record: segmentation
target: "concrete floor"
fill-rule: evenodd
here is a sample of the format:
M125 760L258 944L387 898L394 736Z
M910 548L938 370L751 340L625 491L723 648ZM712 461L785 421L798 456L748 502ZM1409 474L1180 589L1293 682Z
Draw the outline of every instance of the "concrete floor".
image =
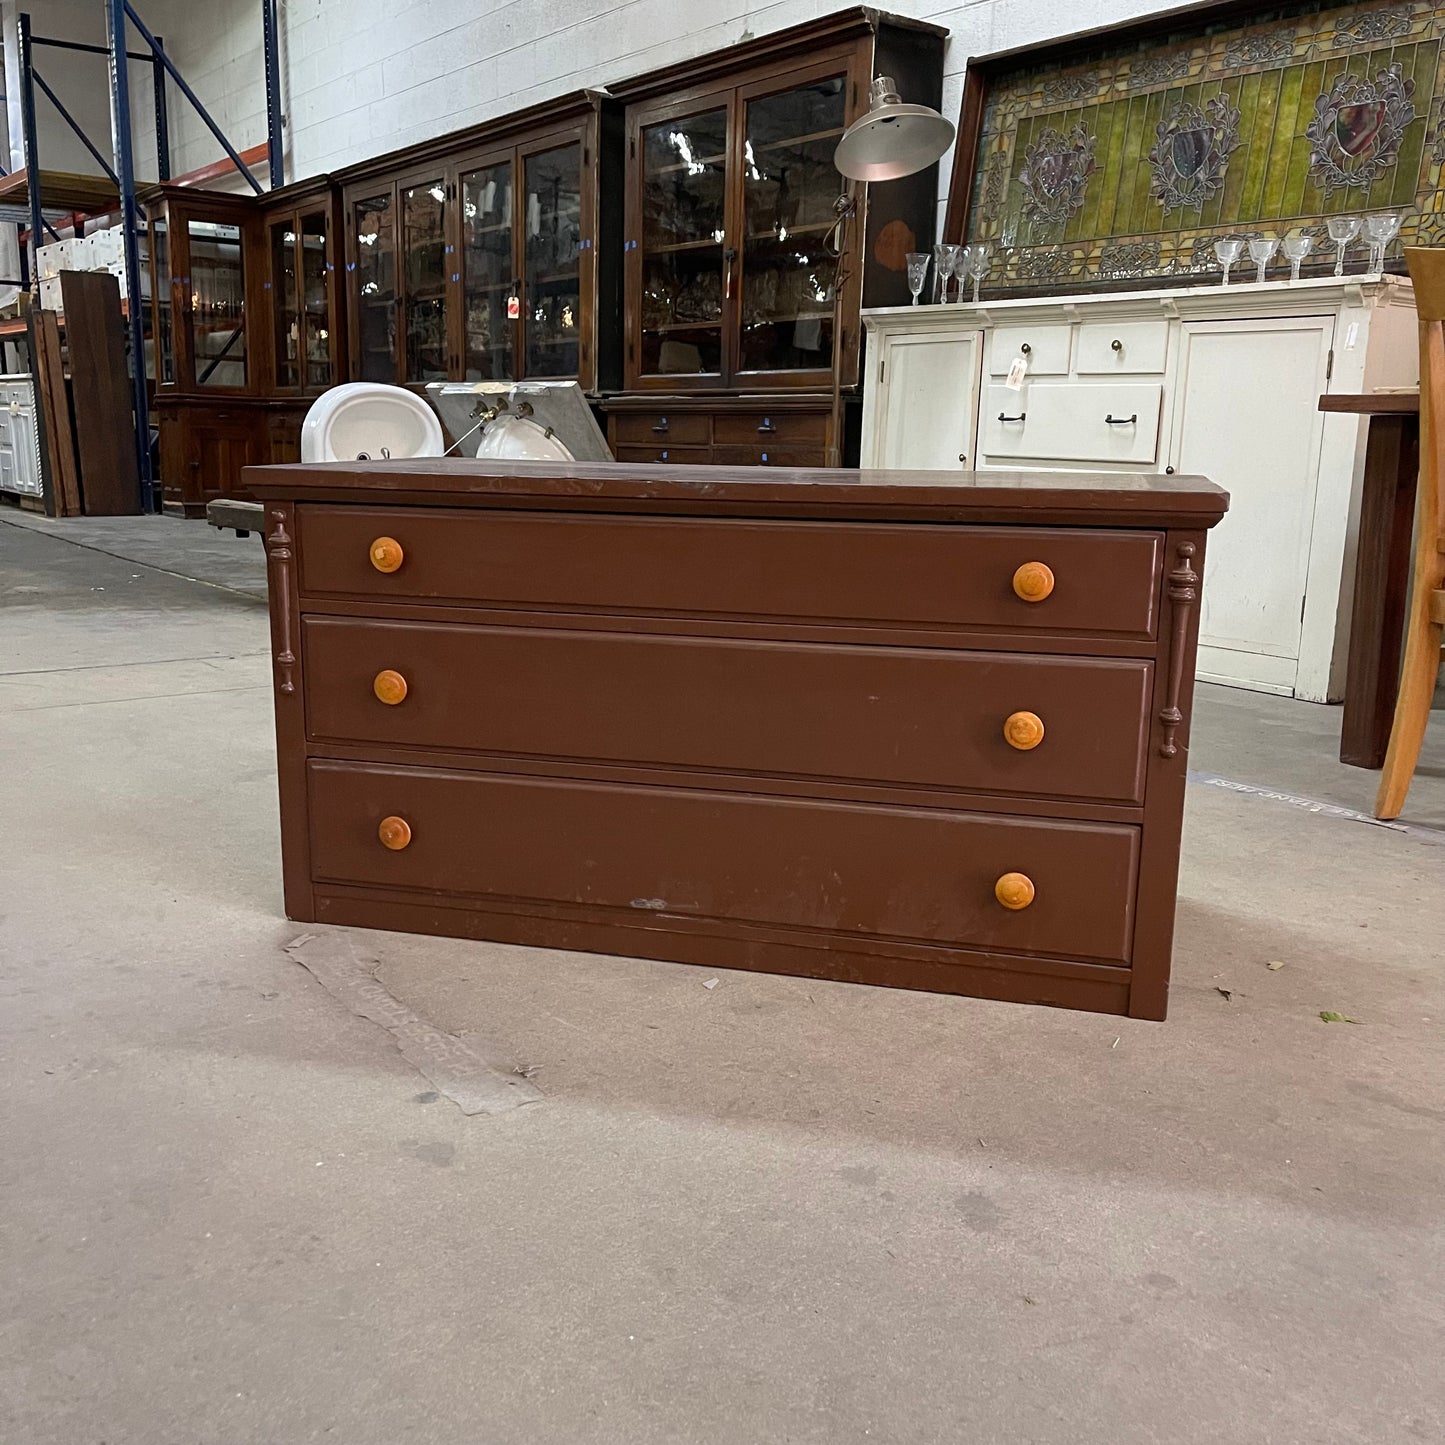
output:
M1210 779L1367 811L1376 778L1333 761L1339 710L1206 687L1196 722L1171 1020L1162 1026L961 999L387 934L349 935L394 997L503 1068L533 1069L543 1100L495 1117L466 1117L401 1057L390 1035L352 1013L282 951L302 930L282 919L260 546L173 520L48 524L0 514L0 789L9 842L0 934L0 1441L3 1445L474 1442L966 1442L984 1445L1437 1443L1445 1434L1445 1067L1445 715L1436 720L1402 831Z

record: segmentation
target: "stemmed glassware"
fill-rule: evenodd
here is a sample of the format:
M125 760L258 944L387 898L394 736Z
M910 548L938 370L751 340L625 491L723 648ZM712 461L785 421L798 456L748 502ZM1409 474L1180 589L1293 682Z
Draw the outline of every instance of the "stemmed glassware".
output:
M1313 248L1313 238L1305 234L1286 237L1282 244L1282 252L1291 265L1290 281L1299 281L1302 262L1307 258Z
M982 280L987 276L991 263L991 248L989 242L977 242L969 250L966 263L967 275L972 279L972 301L977 304L980 299L980 288Z
M948 276L958 278L961 292L964 259L967 248L960 244L944 244L945 260ZM947 303L948 297L948 291L947 280L945 280L942 299Z
M1222 285L1228 286L1231 268L1238 259L1244 247L1243 238L1231 237L1214 241L1214 251L1222 269Z
M946 243L939 242L934 245L933 254L935 273L933 292L933 304L941 304L946 300L948 280L952 270L951 254L955 248Z
M929 262L928 253L906 253L905 258L908 283L912 298L912 303L915 307L920 304L920 298L926 279Z
M1256 267L1256 283L1263 284L1266 278L1266 268L1277 252L1279 245L1278 239L1273 236L1262 236L1249 239L1248 244L1249 255Z
M1358 217L1328 217L1327 230L1329 237L1336 245L1337 255L1333 273L1337 277L1343 275L1346 249L1359 235L1362 225Z
M1383 273L1385 250L1401 229L1401 215L1392 212L1372 215L1365 220L1364 227L1365 235L1371 246L1371 253L1369 269L1371 274Z

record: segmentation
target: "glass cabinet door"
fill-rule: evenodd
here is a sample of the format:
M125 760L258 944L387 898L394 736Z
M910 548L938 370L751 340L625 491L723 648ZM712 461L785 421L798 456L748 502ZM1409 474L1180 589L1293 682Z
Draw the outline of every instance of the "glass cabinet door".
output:
M518 293L513 254L513 166L507 160L463 173L459 187L462 210L462 274L464 331L464 380L507 380L517 378L514 341L517 323L508 315L508 301Z
M355 274L358 380L394 382L399 378L396 351L396 244L392 197L389 192L358 201L353 208L353 230L356 249Z
M641 139L641 343L637 366L643 376L721 374L724 365L723 320L726 259L727 132L728 108L721 107L690 116L666 120L643 129Z
M833 205L844 183L833 166L832 157L845 122L845 77L839 74L796 89L746 102L743 166L743 258L740 301L738 370L748 372L828 370L833 362L833 290L838 262L825 243L835 220Z
M297 308L296 233L292 217L272 222L269 227L275 366L275 383L278 388L294 389L300 386L300 371L298 359L300 341Z
M176 381L172 335L172 284L168 224L168 218L163 212L152 220L150 228L151 235L152 295L155 365L156 384L171 385Z
M526 199L525 246L526 267L523 323L526 377L574 377L578 374L581 300L581 146L575 143L527 156L522 164Z
M404 271L404 301L406 336L404 380L416 383L448 379L446 196L445 180L440 178L401 188Z
M201 386L239 388L246 386L245 287L242 231L237 225L190 218L187 232L191 275L190 330L195 382Z
M300 298L299 330L300 384L308 392L330 387L334 379L331 342L330 279L333 269L330 257L327 215L324 211L301 215L298 231Z

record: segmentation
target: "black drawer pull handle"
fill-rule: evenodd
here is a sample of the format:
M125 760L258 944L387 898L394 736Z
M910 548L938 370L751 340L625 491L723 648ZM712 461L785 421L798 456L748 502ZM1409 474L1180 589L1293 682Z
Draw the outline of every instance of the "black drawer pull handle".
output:
M1001 411L998 416L998 421L1006 423L1020 423L1025 421L1026 417L1026 413L1021 413L1017 416L1009 416Z
M1105 418L1105 424L1112 425L1132 425L1137 424L1138 418L1137 413L1127 418L1115 418L1111 414L1107 414Z
M1111 343L1111 350L1117 353L1122 352L1123 348L1123 343L1118 339L1114 339Z
M1026 342L1020 345L1020 353L1026 356L1031 354L1032 349L1029 343Z
M668 421L664 416L659 423L651 428L652 432L656 434L666 434L670 429Z

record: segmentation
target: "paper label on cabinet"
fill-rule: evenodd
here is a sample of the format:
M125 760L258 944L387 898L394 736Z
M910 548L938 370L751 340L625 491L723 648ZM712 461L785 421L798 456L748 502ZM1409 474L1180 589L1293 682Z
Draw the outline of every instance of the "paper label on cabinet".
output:
M1347 352L1355 349L1358 338L1359 326L1358 322L1351 322L1347 328L1344 348Z
M512 320L517 320L520 316L520 297L515 295L507 297L507 319Z
M1009 389L1021 392L1028 368L1028 359L1021 354L1015 357L1004 384Z

